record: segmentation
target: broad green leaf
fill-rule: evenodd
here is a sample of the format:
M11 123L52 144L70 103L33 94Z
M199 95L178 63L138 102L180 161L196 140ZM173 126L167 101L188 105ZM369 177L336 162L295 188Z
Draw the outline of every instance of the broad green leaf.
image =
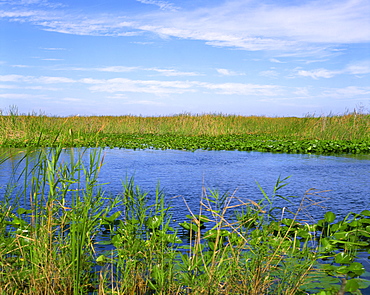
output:
M333 212L329 211L327 212L326 212L324 216L324 220L329 223L331 223L335 220L336 216Z
M344 252L341 252L335 255L335 262L337 263L341 263L341 264L345 263L349 263L353 260L353 256L348 254Z
M359 286L359 284L356 279L351 279L346 282L345 289L348 292L354 292L358 290Z
M352 272L357 276L358 276L362 275L365 271L365 269L363 265L361 263L357 262L355 262L351 263L348 267L348 269Z
M97 257L96 262L100 263L104 263L106 261L106 257L103 255L99 255L101 256Z
M363 210L361 213L361 215L368 216L370 217L370 210Z

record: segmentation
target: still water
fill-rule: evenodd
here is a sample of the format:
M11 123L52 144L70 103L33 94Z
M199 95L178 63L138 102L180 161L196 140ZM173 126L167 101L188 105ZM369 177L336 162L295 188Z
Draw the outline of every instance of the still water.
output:
M134 177L135 183L146 191L154 192L158 182L168 198L179 196L184 197L174 199L173 204L177 211L187 213L183 198L188 202L190 208L197 210L204 188L211 190L217 189L220 193L228 192L243 200L259 200L263 196L256 182L271 196L276 181L289 176L288 185L279 190L279 194L286 197L291 195L300 197L294 199L295 205L299 204L306 191L312 189L319 191L328 191L320 193L321 197L308 195L316 201L324 201L321 205L327 208L323 209L316 206L308 210L314 218L321 218L325 211L330 210L341 216L351 212L360 212L365 209L370 209L370 156L355 156L351 155L335 156L291 154L229 151L198 151L150 150L138 151L118 149L109 149L104 151L105 156L104 163L100 176L102 182L110 182L109 189L114 193L118 193L122 189L121 182L128 177Z
M370 209L370 155L345 155L335 156L292 154L228 151L207 151L145 150L105 149L101 152L104 157L104 164L99 175L99 181L106 184L103 189L109 194L115 195L122 192L122 182L129 178L133 177L135 183L143 190L154 196L158 183L180 219L189 213L184 201L184 199L193 211L198 212L200 201L205 189L210 190L217 190L221 193L228 193L244 201L250 200L259 201L263 196L257 184L263 188L267 195L271 196L275 184L279 177L282 179L289 176L287 183L278 193L285 197L296 196L290 206L277 199L276 205L290 207L292 210L296 208L307 190L324 191L317 196L307 195L315 201L324 201L320 204L326 208L321 208L317 206L311 207L306 211L315 219L321 218L328 209L341 217L350 212L360 212L365 209ZM4 188L12 167L17 162L13 159L0 165L0 187ZM68 159L68 149L64 158Z

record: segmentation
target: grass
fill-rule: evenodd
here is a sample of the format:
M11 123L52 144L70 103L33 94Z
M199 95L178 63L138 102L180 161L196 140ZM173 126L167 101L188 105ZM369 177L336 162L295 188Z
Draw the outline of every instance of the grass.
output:
M176 225L171 214L171 208L160 188L156 188L154 195L144 192L130 179L123 182L122 193L112 197L103 185L98 182L97 177L103 160L98 149L65 150L58 148L31 151L20 155L19 163L11 184L1 189L0 216L0 294L257 294L341 294L341 290L358 295L359 290L369 286L369 282L359 277L365 272L363 265L356 261L357 251L369 251L370 225L370 211L365 210L359 214L349 214L343 219L336 221L335 213L329 212L315 224L301 220L303 209L320 204L321 200L317 193L311 191L302 197L299 209L295 212L275 207L275 201L281 198L291 200L278 192L286 185L287 179L278 179L271 195L267 195L261 187L263 198L257 202L237 200L234 196L206 190L200 200L197 212L190 210L186 222Z
M353 112L342 115L333 115L317 117L307 116L302 118L290 117L239 116L235 115L212 114L194 115L183 114L171 116L152 117L128 116L53 117L35 113L26 115L18 113L16 107L12 107L9 112L0 114L0 146L7 147L73 146L80 147L90 147L99 146L104 147L145 148L149 147L160 148L193 149L198 147L205 149L238 149L243 143L248 142L251 150L286 152L307 152L370 153L370 115ZM239 144L232 146L224 145L220 147L213 145L213 141L221 140L225 142L231 142L230 138ZM325 142L325 149L315 149L315 141ZM296 145L291 151L284 147L291 145ZM188 141L196 142L192 148ZM208 138L207 142L200 142L203 138ZM174 140L181 143L170 145ZM308 142L311 148L305 147Z

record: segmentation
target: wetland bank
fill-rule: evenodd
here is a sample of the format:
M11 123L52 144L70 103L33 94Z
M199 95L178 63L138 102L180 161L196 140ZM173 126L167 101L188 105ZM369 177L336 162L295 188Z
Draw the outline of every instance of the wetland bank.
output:
M1 262L0 289L7 294L340 294L346 291L355 295L367 287L365 268L369 264L366 254L369 250L370 218L367 175L370 119L368 115L350 114L339 116L295 118L277 118L213 115L157 117L71 117L65 118L11 113L1 116L1 144L4 149L0 175L1 182L13 171L13 176L1 184ZM338 200L345 205L336 211ZM319 190L310 190L314 186Z

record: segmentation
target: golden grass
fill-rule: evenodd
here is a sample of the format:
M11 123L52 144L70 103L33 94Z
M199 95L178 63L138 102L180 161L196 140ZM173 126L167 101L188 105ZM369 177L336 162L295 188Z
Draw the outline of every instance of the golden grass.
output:
M254 116L221 115L217 114L161 116L157 117L124 116L55 117L27 115L0 115L0 138L14 139L23 138L27 139L36 138L42 134L48 136L54 135L73 134L76 139L83 134L160 134L169 134L187 136L195 136L204 135L213 136L233 134L246 134L269 135L279 138L314 139L323 140L359 140L368 139L370 134L370 115L352 113L338 116L310 117L299 118L295 117L276 117Z

